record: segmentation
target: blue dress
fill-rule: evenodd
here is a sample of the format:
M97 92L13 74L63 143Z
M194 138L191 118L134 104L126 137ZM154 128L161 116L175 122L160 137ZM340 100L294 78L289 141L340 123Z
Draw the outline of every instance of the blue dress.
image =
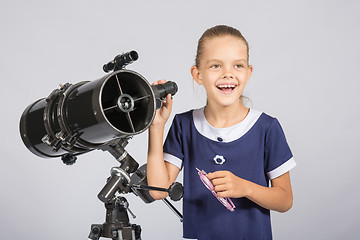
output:
M236 207L233 212L226 209L211 193L203 184L199 178L197 168L206 171L207 173L222 170L228 170L237 176L263 186L269 186L269 181L287 172L296 165L282 129L277 119L258 111L251 109L245 119L240 123L228 128L214 128L207 121L204 115L204 107L176 115L171 126L164 144L164 160L184 170L183 225L183 235L184 239L213 240L224 239L228 240L249 239L272 239L270 216L270 211L245 198L231 198Z

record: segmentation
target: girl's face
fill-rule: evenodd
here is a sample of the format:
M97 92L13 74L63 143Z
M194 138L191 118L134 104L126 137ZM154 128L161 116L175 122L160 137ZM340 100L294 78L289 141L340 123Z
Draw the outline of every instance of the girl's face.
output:
M252 66L248 66L247 57L247 47L241 39L231 36L223 36L209 39L204 42L202 54L199 65L199 67L193 66L191 72L194 79L199 85L204 85L207 95L208 104L214 104L225 107L240 104L240 97L252 73Z

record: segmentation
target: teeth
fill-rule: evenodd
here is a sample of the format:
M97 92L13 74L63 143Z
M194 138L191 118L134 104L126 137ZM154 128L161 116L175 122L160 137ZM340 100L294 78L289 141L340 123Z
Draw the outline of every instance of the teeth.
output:
M219 85L216 87L223 88L234 88L235 86L236 85L232 85L228 84L229 85Z

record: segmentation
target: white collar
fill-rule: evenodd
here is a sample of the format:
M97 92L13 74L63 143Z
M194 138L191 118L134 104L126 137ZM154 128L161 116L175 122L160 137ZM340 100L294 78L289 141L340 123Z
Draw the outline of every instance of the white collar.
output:
M205 137L217 142L231 142L240 138L247 132L249 131L256 122L262 113L262 112L256 110L250 109L247 115L244 120L237 124L230 127L224 128L216 128L210 125L207 121L204 114L204 107L194 110L193 113L194 125L198 132Z

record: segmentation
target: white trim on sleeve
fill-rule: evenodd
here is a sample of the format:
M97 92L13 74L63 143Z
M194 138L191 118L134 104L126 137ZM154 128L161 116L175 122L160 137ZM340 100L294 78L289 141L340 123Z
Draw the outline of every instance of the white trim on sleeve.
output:
M163 156L165 161L170 163L174 165L180 169L182 169L182 165L183 161L180 159L168 153L165 153L164 151Z
M268 178L271 180L280 176L284 174L289 171L296 166L296 163L293 157L275 169L267 173Z

